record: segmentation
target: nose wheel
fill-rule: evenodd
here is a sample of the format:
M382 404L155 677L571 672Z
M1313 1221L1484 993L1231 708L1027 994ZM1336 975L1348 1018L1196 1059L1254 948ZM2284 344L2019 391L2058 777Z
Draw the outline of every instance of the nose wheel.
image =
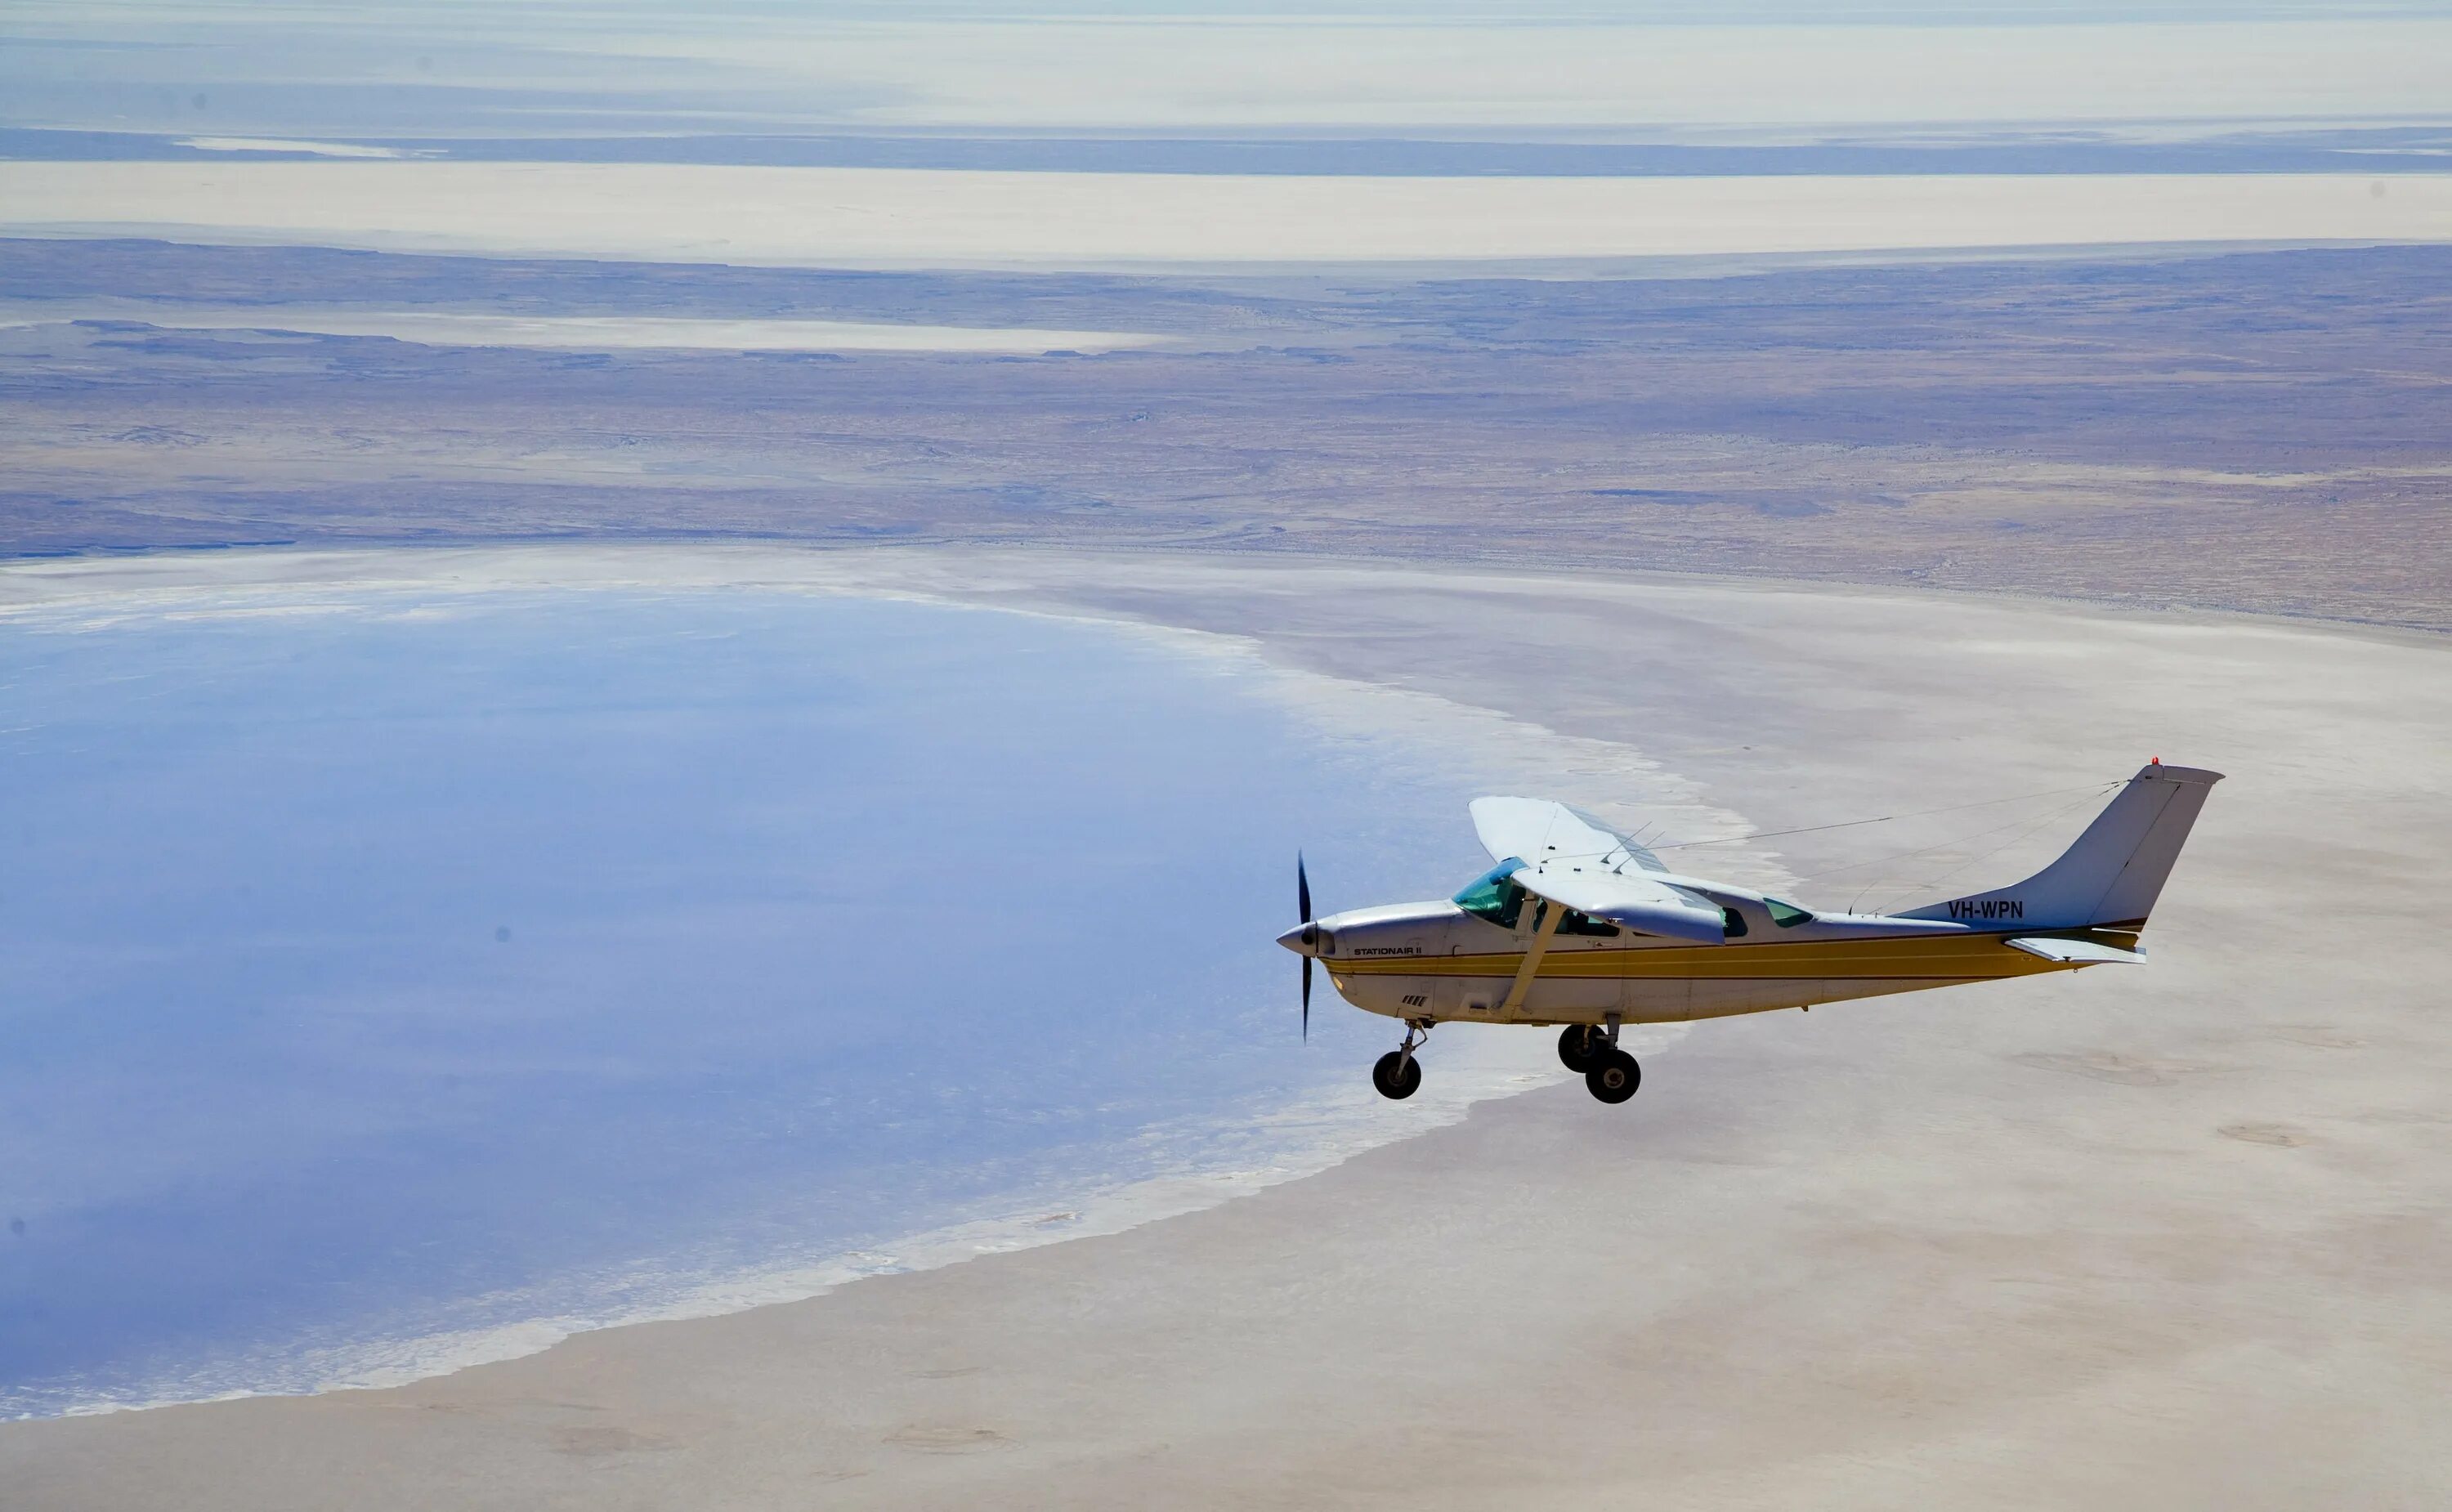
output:
M1402 1100L1411 1096L1421 1085L1420 1064L1404 1051L1390 1051L1379 1059L1372 1071L1374 1085L1383 1096L1392 1100Z
M1413 1053L1427 1036L1429 1021L1408 1021L1406 1034L1398 1049L1382 1056L1375 1064L1372 1074L1374 1087L1383 1096L1392 1100L1403 1100L1418 1090L1422 1080L1421 1067Z

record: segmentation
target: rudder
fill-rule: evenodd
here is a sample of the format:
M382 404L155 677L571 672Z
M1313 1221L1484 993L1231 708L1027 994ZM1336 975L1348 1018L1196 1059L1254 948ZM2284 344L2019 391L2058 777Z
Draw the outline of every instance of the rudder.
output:
M2165 766L2156 761L2141 769L2059 859L2023 882L1908 912L1904 917L1944 919L2013 929L2143 928L2211 788L2224 775L2202 769Z

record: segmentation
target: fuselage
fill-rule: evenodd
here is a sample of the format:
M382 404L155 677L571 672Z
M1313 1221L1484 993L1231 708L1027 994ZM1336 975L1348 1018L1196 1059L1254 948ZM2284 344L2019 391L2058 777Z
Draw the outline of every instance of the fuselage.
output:
M1706 945L1642 933L1571 914L1555 932L1514 1007L1508 1006L1542 913L1537 901L1502 922L1445 900L1352 910L1318 920L1315 954L1341 997L1357 1008L1400 1019L1541 1024L1671 1022L1804 1007L1820 1003L2073 969L2008 946L2008 932L1966 923L1879 915L1812 914L1724 894L1733 927L1725 944ZM2131 946L2133 934L2101 938Z

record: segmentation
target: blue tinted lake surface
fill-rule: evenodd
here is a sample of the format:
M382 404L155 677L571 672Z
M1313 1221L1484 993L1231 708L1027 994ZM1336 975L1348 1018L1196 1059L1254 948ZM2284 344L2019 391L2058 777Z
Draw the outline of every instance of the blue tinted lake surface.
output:
M19 614L0 633L0 1416L390 1381L538 1347L574 1328L807 1294L844 1278L1120 1226L1325 1163L1542 1074L1543 1036L1452 1028L1434 1037L1417 1103L1381 1104L1365 1073L1397 1031L1319 992L1309 1046L1296 1039L1295 962L1271 941L1292 919L1295 850L1308 846L1322 909L1444 893L1481 868L1462 805L1475 789L1452 754L1322 727L1259 659L1235 648L1079 620L787 591L389 592L312 604L219 599Z

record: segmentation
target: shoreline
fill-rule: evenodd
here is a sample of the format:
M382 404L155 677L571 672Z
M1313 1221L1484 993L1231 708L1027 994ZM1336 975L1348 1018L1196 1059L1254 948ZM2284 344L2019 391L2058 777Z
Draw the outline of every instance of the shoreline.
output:
M1146 560L1225 569L1349 571L1381 576L1414 574L1433 579L1557 581L1889 600L2025 606L2144 623L2222 625L2334 634L2403 646L2441 648L2452 643L2452 632L2389 621L2200 605L2151 605L2008 587L1935 586L1662 568L1551 569L1514 556L1405 558L1307 549L1275 551L1231 545L1189 547L1176 544L1041 545L1017 540L867 542L678 536L595 540L538 539L166 546L0 557L0 625L11 615L56 600L49 595L16 599L14 582L113 577L113 570L240 563L239 571L260 564L482 556L572 559L599 553L610 558L807 559L832 564L845 560L927 566L972 554L992 560L1121 564ZM214 586L346 585L357 579L246 575L233 584L210 570L183 579L174 570L166 580L97 589L105 594L129 591L188 592ZM719 572L669 584L654 579L606 579L599 586L804 586L844 592L839 574L808 579L726 578ZM908 595L932 603L965 601L959 590L939 588ZM432 579L411 576L370 579L407 588ZM1114 615L1051 611L1066 618L1112 619ZM561 578L538 577L533 587L567 586ZM1157 626L1158 621L1126 615L1131 621ZM910 580L935 580L925 570Z
M1531 1092L1560 1078L1508 1068L1503 1057L1485 1056L1478 1067L1443 1066L1442 1085L1404 1109L1411 1128L1368 1135L1354 1129L1272 1152L1269 1162L1256 1167L1227 1159L1126 1182L1027 1191L1000 1204L1001 1211L912 1233L869 1247L817 1255L792 1267L700 1278L672 1299L603 1314L540 1316L483 1328L363 1341L294 1352L269 1345L263 1354L297 1354L331 1375L295 1389L268 1386L81 1402L49 1411L0 1416L0 1424L76 1420L247 1401L309 1400L342 1393L390 1390L534 1356L583 1336L728 1316L822 1298L860 1281L919 1273L1043 1247L1117 1235L1151 1224L1211 1209L1280 1185L1311 1178L1376 1149L1463 1121L1478 1104ZM1256 1123L1338 1129L1338 1098L1316 1096L1258 1111ZM1645 1036L1665 1043L1676 1036L1673 1031ZM201 1372L239 1367L227 1361Z
M1494 1034L1487 1025L1442 1036L1441 1074L1404 1106L1386 1109L1355 1084L1246 1111L1250 1127L1307 1131L1258 1151L1218 1146L1205 1160L1119 1183L1102 1179L1006 1194L989 1211L847 1251L816 1253L794 1265L696 1277L668 1297L585 1314L544 1313L492 1325L327 1345L261 1343L139 1399L91 1398L52 1410L0 1416L0 1422L43 1422L208 1404L392 1388L542 1353L577 1335L714 1317L821 1297L859 1279L937 1269L970 1259L1115 1233L1208 1208L1335 1168L1367 1151L1464 1120L1474 1106L1562 1081L1538 1036ZM494 572L479 582L451 570L469 554L419 561L442 572L363 575L351 568L402 565L395 551L344 552L315 561L332 575L247 577L214 571L151 586L11 603L9 589L23 579L0 565L0 629L76 634L151 615L194 619L267 614L342 615L382 611L389 601L564 592L718 592L738 588L914 601L979 612L1067 619L1169 645L1193 661L1252 662L1260 696L1291 708L1328 736L1371 741L1426 761L1428 750L1470 750L1484 785L1507 786L1558 766L1612 773L1619 804L1682 815L1680 780L1631 750L1583 742L1432 697L1304 673L1269 662L1250 638L1082 611L983 605L973 599L830 574L789 580L724 573L735 559L697 557L680 577L636 576L637 551L619 548L621 571L594 581L520 568L570 565L567 550L475 552ZM312 1384L212 1389L203 1384L218 1374L245 1371L252 1361L258 1370ZM1686 1026L1643 1026L1630 1031L1637 1049L1664 1048L1684 1034ZM1706 812L1695 829L1743 830L1741 815ZM262 565L250 557L210 558L211 567ZM1141 1136L1175 1143L1161 1125ZM1201 1139L1190 1124L1175 1139Z

